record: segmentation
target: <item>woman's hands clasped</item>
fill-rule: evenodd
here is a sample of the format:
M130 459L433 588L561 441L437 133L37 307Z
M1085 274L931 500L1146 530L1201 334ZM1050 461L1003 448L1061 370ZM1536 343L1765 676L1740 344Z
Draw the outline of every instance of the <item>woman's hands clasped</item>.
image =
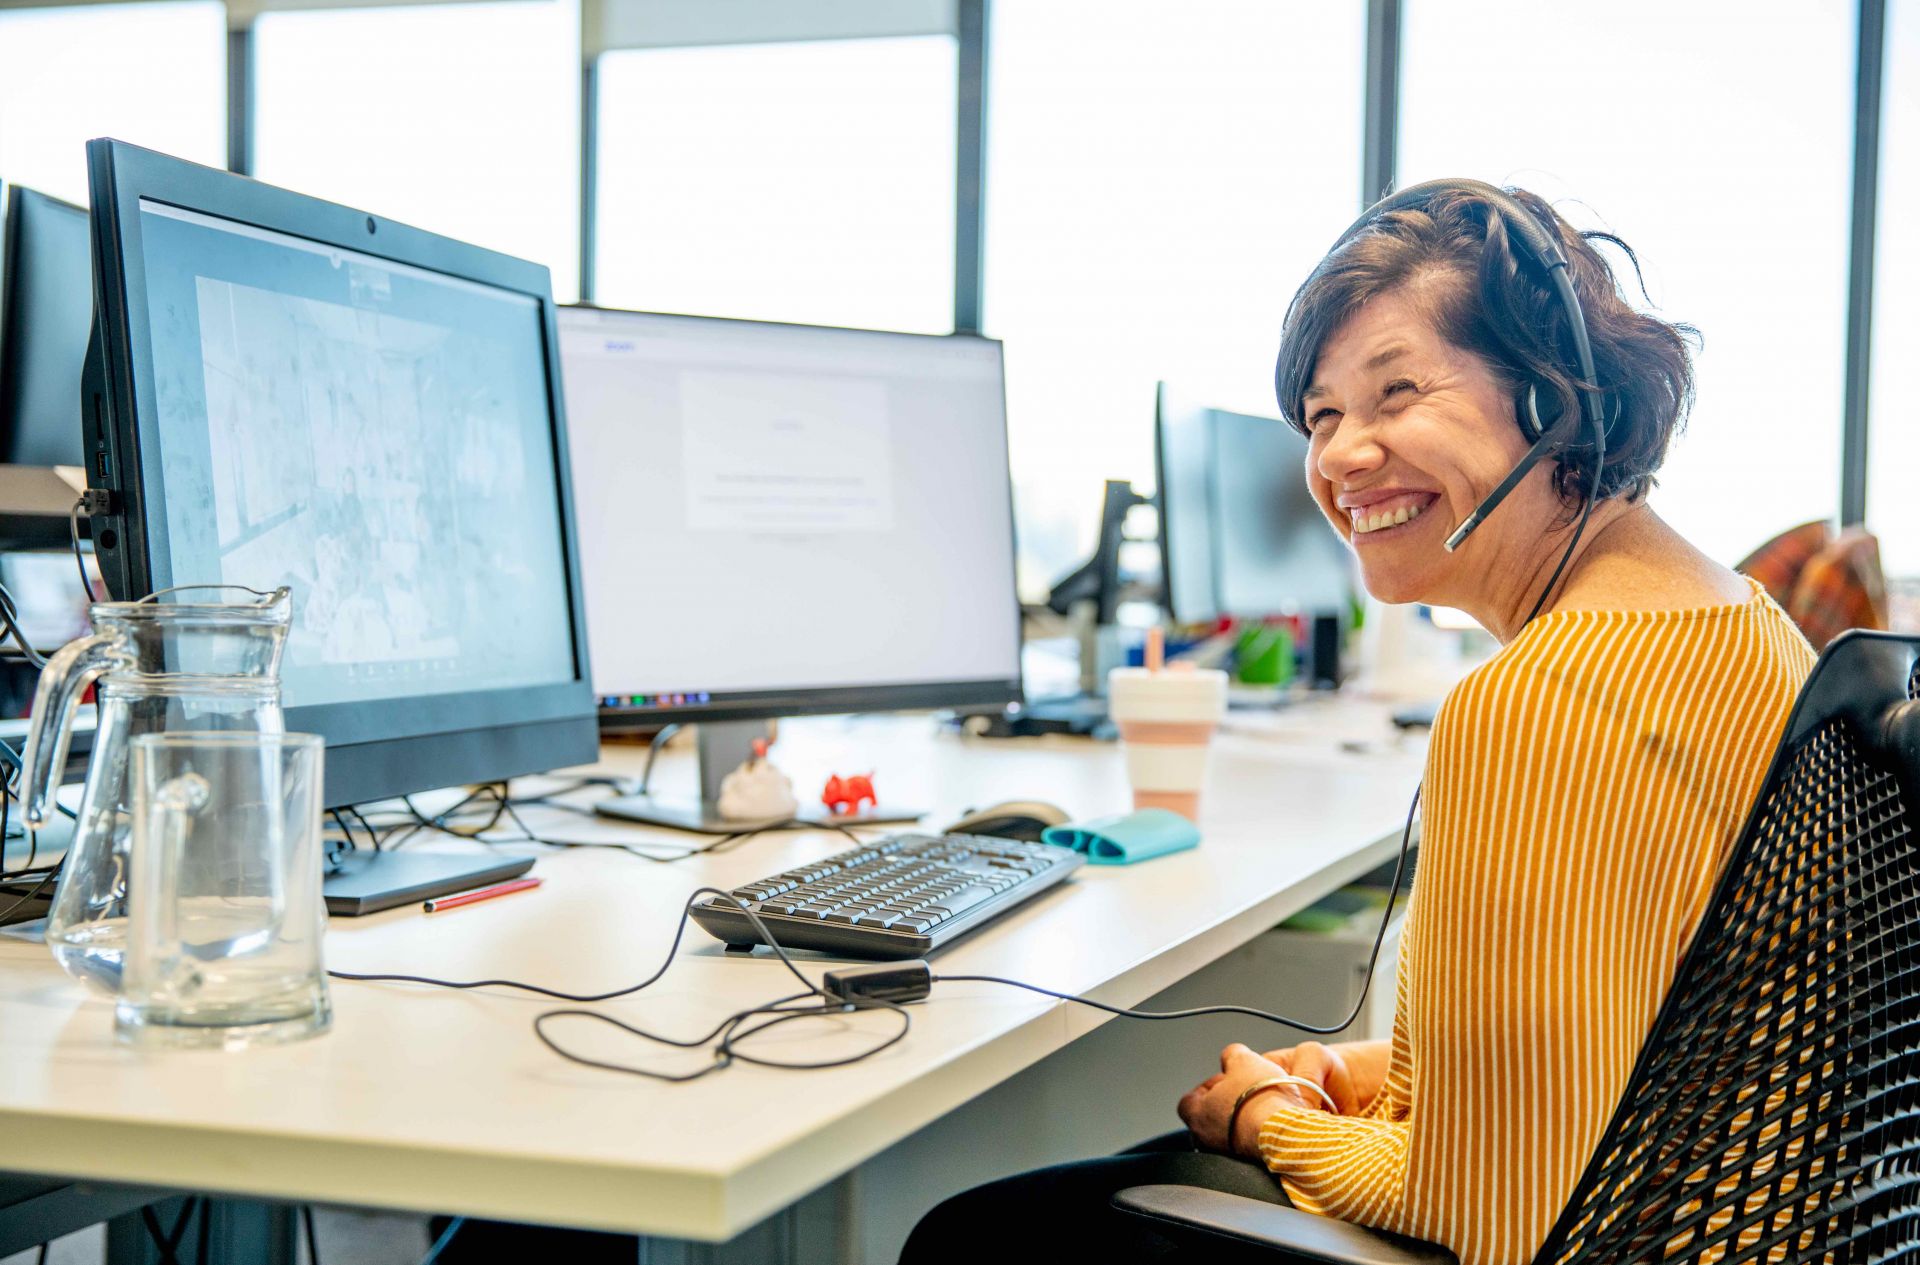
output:
M1314 1041L1289 1048L1259 1054L1242 1044L1229 1045L1221 1054L1221 1072L1206 1079L1180 1099L1177 1111L1200 1149L1257 1159L1260 1126L1279 1109L1327 1111L1326 1103L1309 1088L1285 1084L1261 1090L1245 1103L1234 1126L1235 1137L1226 1136L1234 1106L1243 1090L1263 1080L1289 1074L1319 1084L1340 1114L1351 1114L1360 1108L1353 1077L1340 1050Z

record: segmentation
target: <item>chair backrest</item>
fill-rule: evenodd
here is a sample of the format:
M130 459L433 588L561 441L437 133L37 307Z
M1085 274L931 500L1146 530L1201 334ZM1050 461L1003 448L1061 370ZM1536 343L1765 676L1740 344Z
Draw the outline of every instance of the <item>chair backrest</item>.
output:
M1877 1262L1920 1257L1920 800L1920 639L1854 632L1831 643L1801 693L1772 766L1599 1147L1537 1259L1540 1265L1634 1262Z

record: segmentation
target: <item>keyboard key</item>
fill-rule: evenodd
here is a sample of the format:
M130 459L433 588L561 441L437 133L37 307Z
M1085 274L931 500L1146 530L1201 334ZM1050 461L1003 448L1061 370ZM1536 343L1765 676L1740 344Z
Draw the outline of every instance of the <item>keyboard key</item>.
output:
M921 916L909 916L900 919L893 923L891 929L896 930L907 930L915 932L924 932L930 929L935 925L934 920Z
M964 912L997 896L999 892L991 886L982 883L965 886L938 903L956 915Z
M853 925L866 927L885 928L892 926L901 915L880 911L876 911L861 914L853 919Z

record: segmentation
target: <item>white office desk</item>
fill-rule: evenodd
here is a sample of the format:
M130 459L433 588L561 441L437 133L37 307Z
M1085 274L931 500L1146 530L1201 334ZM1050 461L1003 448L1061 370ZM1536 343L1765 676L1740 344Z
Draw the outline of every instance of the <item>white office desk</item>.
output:
M110 1007L61 974L40 945L0 940L0 1169L285 1199L450 1212L716 1241L729 1238L1100 1025L1102 1015L1001 986L949 985L915 1008L907 1041L850 1068L806 1072L735 1066L690 1085L672 1085L566 1064L536 1042L529 1024L553 1003L523 995L335 982L335 1030L319 1040L240 1054L135 1052L113 1043ZM1200 849L1131 867L1084 867L1074 879L935 958L936 972L1006 974L1128 1005L1157 993L1391 856L1419 770L1419 745L1391 738L1382 708L1322 702L1273 720L1235 716L1214 750ZM581 992L617 988L654 971L689 893L701 883L725 888L850 846L835 833L765 835L718 855L658 866L615 851L541 854L542 889L438 915L407 909L332 924L326 947L330 967L468 978L503 975ZM1061 739L997 742L937 733L928 718L790 723L776 753L802 787L817 787L828 770L873 771L883 794L934 808L929 825L945 825L961 808L1013 798L1047 798L1084 817L1125 806L1124 768L1116 746ZM794 990L776 961L725 956L703 932L690 927L674 967L654 988L603 1009L649 1027L690 1035L735 1010ZM865 1014L794 1026L760 1048L826 1058L897 1019ZM690 839L545 809L527 814L538 830L566 838L683 843ZM599 1056L688 1069L705 1059L571 1027L562 1034ZM691 788L691 760L669 751L654 777L658 788ZM641 751L610 746L602 771L637 772Z

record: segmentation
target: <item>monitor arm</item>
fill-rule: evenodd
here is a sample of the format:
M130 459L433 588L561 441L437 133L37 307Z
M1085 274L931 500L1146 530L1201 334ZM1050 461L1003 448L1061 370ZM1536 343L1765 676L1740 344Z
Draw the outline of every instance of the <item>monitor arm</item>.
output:
M1125 519L1133 507L1152 503L1152 498L1141 495L1126 480L1106 480L1098 541L1093 557L1053 585L1047 600L1048 607L1061 616L1069 615L1074 605L1083 601L1094 601L1097 605L1096 626L1107 626L1115 622L1120 593L1119 555L1124 536Z

